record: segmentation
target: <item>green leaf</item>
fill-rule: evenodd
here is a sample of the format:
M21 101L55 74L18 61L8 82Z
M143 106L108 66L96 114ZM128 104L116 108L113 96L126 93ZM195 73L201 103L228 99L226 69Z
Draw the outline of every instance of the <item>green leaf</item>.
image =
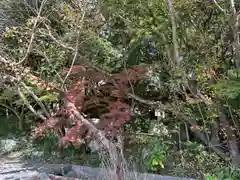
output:
M152 165L159 165L159 160L157 159L153 159L152 161Z
M163 165L162 161L160 161L159 164L162 169L164 169L164 163Z
M214 176L207 176L207 178L205 179L210 180L216 180L216 177Z
M54 94L46 94L48 95L41 96L39 99L42 101L57 101L58 100L58 96Z
M164 168L164 166L162 161L160 161L162 160L158 158L154 158L153 160L152 158L151 165L152 166L160 166L163 170Z

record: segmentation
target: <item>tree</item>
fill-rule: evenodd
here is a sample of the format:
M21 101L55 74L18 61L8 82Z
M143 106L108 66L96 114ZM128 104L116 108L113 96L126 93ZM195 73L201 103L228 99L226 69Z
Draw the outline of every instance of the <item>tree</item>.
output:
M8 27L3 35L5 53L12 56L1 58L1 64L10 69L0 71L8 78L2 79L4 87L11 87L14 92L17 86L19 96L34 115L43 120L42 124L35 129L38 135L42 135L43 131L52 129L62 137L63 145L70 142L75 145L79 145L90 137L98 135L99 129L114 136L116 132L123 132L123 127L127 131L134 129L133 124L142 122L136 114L151 116L149 111L164 114L161 120L152 123L163 122L173 136L175 131L179 133L178 150L186 150L189 145L182 145L182 141L189 140L203 143L209 151L212 151L228 162L229 158L233 165L239 165L238 124L239 111L238 48L237 36L238 30L237 3L221 1L173 1L169 0L165 2L141 1L113 1L109 0L93 2L73 0L67 1L42 1L37 4L32 1L26 6L21 1L9 2L7 8L22 7L27 8L27 13L20 13L17 20L20 24L15 27ZM66 102L59 110L51 108L50 103L59 103L61 100ZM141 131L151 131L145 122L138 126ZM37 101L40 114L32 106L33 101ZM97 118L99 122L92 127L93 118ZM21 72L26 72L22 78L18 78ZM41 82L33 81L33 77ZM130 120L135 122L129 126ZM12 17L11 13L6 16Z

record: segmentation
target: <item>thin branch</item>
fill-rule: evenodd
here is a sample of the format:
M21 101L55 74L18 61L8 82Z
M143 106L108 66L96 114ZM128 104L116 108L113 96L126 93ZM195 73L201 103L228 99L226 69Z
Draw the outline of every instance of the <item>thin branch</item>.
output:
M39 105L42 109L45 114L48 118L51 117L50 113L49 113L44 105L41 101L36 95L34 95L36 94L29 90L29 89L24 82L20 82L20 83L24 88L32 97Z
M193 133L194 133L196 137L200 139L203 143L209 147L217 154L223 159L226 161L230 160L229 159L224 153L223 151L222 151L217 147L208 142L208 141L205 137L204 133L197 129L193 129L195 128L191 129Z
M1 106L9 110L16 116L19 121L21 121L22 120L20 116L17 111L14 110L14 109L7 105L0 103L0 107Z
M70 68L65 77L63 81L62 87L63 89L64 84L66 81L71 72L77 58L78 52L79 41L79 37L78 36L79 36L79 32L82 28L85 16L86 10L85 12L85 7L83 10L81 7L81 9L83 12L83 14L81 18L79 23L77 24L80 24L80 27L79 27L77 35L78 35L77 37L77 39L75 49L74 57L71 64Z
M66 49L71 50L72 50L73 52L74 48L61 42L58 40L56 40L58 39L54 37L51 32L50 27L46 24L44 24L48 31L48 34L44 32L43 32L40 30L39 29L40 33L41 33L45 35L47 35L54 41L61 46Z
M27 52L26 52L24 57L18 62L15 64L20 64L25 61L32 47L32 45L35 35L35 30L37 26L37 24L41 16L42 11L44 6L47 1L48 0L44 0L41 2L41 6L40 6L38 14L36 18L33 26L32 33L29 44L27 50Z
M63 88L66 81L71 72L77 58L78 52L79 41L77 37L77 40L75 50L74 56L69 70L66 75L64 79L62 84L62 88Z
M225 10L218 4L216 0L213 0L213 2L216 6L221 12L226 13L226 10Z
M21 81L21 78L17 78L10 75L5 75L5 78L3 79L7 80L7 79L11 82L15 84L17 86L17 90L18 94L20 97L24 102L24 103L29 109L32 113L44 120L47 118L42 115L36 112L32 105L30 103L25 96L21 91L21 90L18 84L21 84L24 88L33 98L39 105L42 109L47 117L48 117L49 119L50 115L44 105L39 99L33 92L29 90L25 83ZM5 59L1 59L1 56L0 58L0 62L3 61L5 61Z
M162 105L162 103L161 102L157 102L148 100L146 100L134 94L130 93L126 94L128 95L128 97L132 98L137 101L144 104L154 106L158 105Z
M36 112L32 105L31 105L25 96L21 91L20 87L18 85L17 90L20 97L24 102L24 103L32 113L43 120L47 120L45 119L47 118L42 115Z

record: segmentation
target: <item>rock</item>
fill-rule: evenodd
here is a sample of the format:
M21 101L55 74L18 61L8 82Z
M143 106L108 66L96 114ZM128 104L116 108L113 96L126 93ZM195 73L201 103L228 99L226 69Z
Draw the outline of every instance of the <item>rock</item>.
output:
M66 176L72 169L72 165L64 164L51 164L43 166L39 168L38 167L38 172L43 173L51 174L61 176Z
M8 135L8 137L0 138L0 155L6 154L16 150L16 149L20 149L19 148L24 146L25 144L26 146L27 141L25 137L20 137L16 138L12 135Z
M18 144L19 143L15 140L11 139L3 139L1 140L0 141L0 149L1 153L12 151Z
M104 180L111 180L111 177L109 171L105 169L106 170L99 168L93 168L85 166L72 165L72 169L67 175L67 177L79 178L79 179ZM193 180L195 179L187 178L182 178L167 176L156 175L154 174L130 172L126 175L125 179L130 180Z
M27 165L25 163L18 161L17 162L6 159L0 159L0 180L35 180L33 179L47 180L53 179L64 180L76 179L83 180L91 179L92 180L111 180L110 172L108 170L99 168L95 168L84 166L73 165L65 164L47 164L30 162L32 163ZM130 180L187 180L194 180L189 178L180 178L168 176L164 176L152 174L145 174L133 172L130 172L125 179Z
M72 170L68 172L66 176L67 177L69 177L78 178L79 176L77 172L73 170Z
M23 161L19 158L23 156L9 156L11 155L5 156L0 158L0 180L32 180L37 179L44 180L48 180L52 177L59 180L77 179L84 180L112 180L111 174L108 169L87 167L88 166L83 166L68 164L48 164L41 162L43 161L38 162L35 160L27 161ZM126 180L185 180L194 180L189 178L180 178L168 176L164 176L152 174L145 174L133 172L128 172L125 177ZM13 139L8 139L4 140L0 140L1 143L5 145L0 148L7 150L6 148L11 149L16 146L17 146L18 142Z

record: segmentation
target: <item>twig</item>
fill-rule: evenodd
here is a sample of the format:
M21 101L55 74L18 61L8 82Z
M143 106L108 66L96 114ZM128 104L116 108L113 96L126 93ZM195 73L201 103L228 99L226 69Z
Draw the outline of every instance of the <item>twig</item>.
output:
M71 47L70 46L63 43L58 40L56 40L58 39L54 37L51 32L50 27L46 24L44 24L48 31L48 34L45 33L40 30L40 34L41 33L45 35L48 35L51 39L61 46L66 49L71 50L73 51L74 49L75 48Z
M0 103L0 107L1 106L5 108L10 110L10 112L11 110L13 114L17 117L20 122L21 120L21 118L17 111L14 110L14 109L7 105Z
M76 43L74 56L69 70L68 71L64 79L62 84L62 88L63 88L66 81L71 72L77 58L78 53L78 49L79 41L77 37L77 42Z
M77 58L78 52L79 40L78 36L79 36L79 32L82 28L85 16L86 11L84 10L86 9L82 9L81 7L81 9L83 12L83 14L80 20L80 23L77 24L80 24L80 27L79 27L77 35L78 35L77 37L76 45L75 46L75 50L74 57L71 64L70 68L65 77L63 81L62 87L63 89L64 84L71 72Z

